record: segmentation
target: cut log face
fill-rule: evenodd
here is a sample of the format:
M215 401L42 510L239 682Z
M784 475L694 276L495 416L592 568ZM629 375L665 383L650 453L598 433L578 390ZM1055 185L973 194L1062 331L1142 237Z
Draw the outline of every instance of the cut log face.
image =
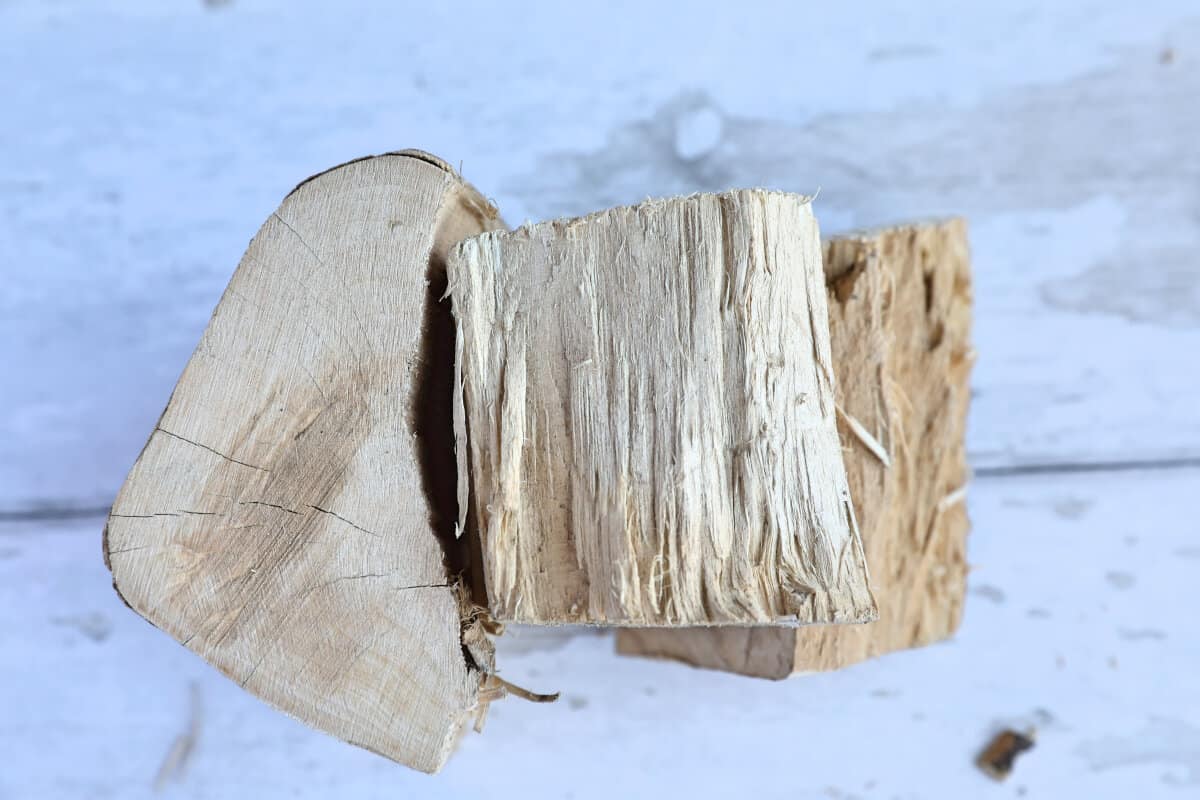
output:
M840 417L839 422L851 492L862 531L881 617L871 625L763 631L752 638L739 629L649 631L623 630L618 635L619 653L671 658L700 666L776 679L798 672L838 668L890 651L923 645L950 636L959 625L965 587L965 540L969 525L963 496L968 477L964 439L973 351L970 342L971 285L966 227L961 219L834 238L824 245L832 345Z
M444 254L460 238L501 226L493 207L438 159L410 151L355 161L310 179L288 196L251 242L151 437L114 503L103 543L116 590L131 607L253 693L308 724L420 770L437 771L478 706L481 680L491 668L491 646L471 622L470 604L454 573L462 566L454 536L455 477L450 409L453 330L447 317L439 330L434 301L444 285Z
M876 617L836 429L825 290L818 231L807 197L749 190L665 200L470 238L456 248L447 266L458 334L463 411L459 419L460 466L467 462L492 614L500 620L540 624L583 623L649 626L713 624L865 622Z

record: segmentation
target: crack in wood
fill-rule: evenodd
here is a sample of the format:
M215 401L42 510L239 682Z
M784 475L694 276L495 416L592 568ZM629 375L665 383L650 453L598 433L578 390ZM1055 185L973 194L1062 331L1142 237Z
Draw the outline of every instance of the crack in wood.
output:
M156 426L155 431L165 434L171 437L212 453L230 462L256 470L266 472L271 472L268 469L235 459L208 446L194 441L167 430Z
M299 515L300 512L281 505L259 501L238 501L238 505L254 505L263 506L276 509L290 514Z
M330 510L310 504L308 507L322 513L330 515L358 530L362 532L377 538L382 538L381 534L375 532L365 528Z
M125 553L141 550L148 549L151 545L141 545L114 550L110 550L106 553L109 557Z
M123 514L112 512L109 516L114 518L135 519L147 519L159 517L177 517L186 515L201 516L222 516L222 512L202 512L187 510L181 510L176 512L158 512L150 514Z

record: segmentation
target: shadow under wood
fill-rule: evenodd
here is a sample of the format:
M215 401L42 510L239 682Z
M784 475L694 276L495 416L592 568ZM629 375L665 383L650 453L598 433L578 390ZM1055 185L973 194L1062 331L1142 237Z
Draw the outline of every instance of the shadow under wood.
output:
M453 369L456 337L454 321L449 300L443 300L447 286L446 264L443 259L435 255L427 266L421 342L419 351L413 419L423 492L431 512L430 522L443 548L445 564L449 577L460 577L477 605L487 607L481 564L482 553L472 515L468 513L466 530L461 538L454 535L458 515L457 486L458 477L453 426Z

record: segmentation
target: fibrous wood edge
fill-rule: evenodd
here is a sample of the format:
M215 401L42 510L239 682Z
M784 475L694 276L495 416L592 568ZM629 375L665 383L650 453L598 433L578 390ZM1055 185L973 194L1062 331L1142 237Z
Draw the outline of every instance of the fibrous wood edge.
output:
M777 679L798 672L833 669L891 651L923 645L947 637L957 629L961 616L966 575L965 542L969 527L964 494L969 475L964 444L970 369L975 356L970 342L971 284L966 223L957 219L834 237L824 244L832 344L839 407L844 413L839 423L850 483L881 615L868 626L821 627L755 632L720 628L665 631L622 630L617 636L619 653L665 657L701 666Z
M288 196L253 238L155 429L114 502L104 535L104 553L116 589L128 605L258 697L316 728L420 770L434 772L442 766L469 718L481 712L480 686L492 668L492 649L457 573L463 560L454 536L455 470L450 416L452 331L435 303L444 288L444 253L461 238L501 226L494 207L442 162L417 150L352 161L305 181Z
M456 373L462 393L458 422L459 465L467 464L492 614L499 620L538 624L574 623L644 625L865 622L876 616L836 431L826 303L818 231L807 198L777 192L747 190L658 201L466 239L452 253L447 269L458 332Z

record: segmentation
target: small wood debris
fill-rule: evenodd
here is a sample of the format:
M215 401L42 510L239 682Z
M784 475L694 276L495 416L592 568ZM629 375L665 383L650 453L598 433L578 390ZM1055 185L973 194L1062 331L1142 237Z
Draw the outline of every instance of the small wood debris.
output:
M1024 733L1008 729L996 735L976 759L977 766L990 777L997 781L1004 781L1011 773L1017 756L1035 747L1035 730L1031 728Z
M481 699L490 702L508 695L516 696L531 702L543 703L554 702L558 700L560 693L536 693L509 682L495 674L488 674L483 681L481 688Z
M550 703L558 700L561 693L557 692L547 694L535 693L507 681L492 672L486 675L482 680L478 696L479 700L479 705L476 711L473 727L476 733L482 733L490 703L511 695L536 703Z

